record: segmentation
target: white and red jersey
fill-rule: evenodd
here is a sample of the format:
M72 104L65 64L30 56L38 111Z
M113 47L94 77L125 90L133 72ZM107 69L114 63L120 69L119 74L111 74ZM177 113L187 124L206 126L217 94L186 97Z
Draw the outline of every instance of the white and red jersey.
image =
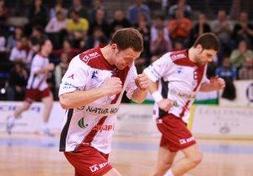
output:
M38 55L35 55L32 61L31 67L30 74L26 88L29 89L37 89L41 91L42 91L49 87L48 86L47 82L48 74L46 73L42 73L36 74L37 71L42 69L49 65L49 59L46 57L40 56L42 55L36 54Z
M75 109L68 109L65 117L64 124L65 124L62 130L60 142L60 151L73 151L77 148L79 144L84 143L92 146L103 153L108 154L111 150L111 142L116 120L116 115L124 91L118 95L102 97L91 103ZM128 98L131 98L133 91L138 88L135 83L135 79L137 76L136 68L134 65L123 70L119 70L114 66L110 65L105 59L102 54L100 48L95 48L86 51L74 57L70 63L69 67L62 80L59 92L59 96L65 93L81 90L83 91L93 89L101 86L105 79L112 77L119 77L124 85L122 90L126 90Z
M195 98L196 94L200 87L201 83L208 81L205 75L206 71L207 65L199 66L192 62L188 57L188 50L184 50L180 51L176 51L167 53L157 60L147 68L143 72L154 82L160 81L159 82L158 90L164 98L167 98L175 102L173 107L167 112L165 112L158 108L158 106L155 102L154 111L154 117L157 118L161 117L167 113L171 113L178 117L183 119L184 122L188 123L189 115L189 109L193 102Z

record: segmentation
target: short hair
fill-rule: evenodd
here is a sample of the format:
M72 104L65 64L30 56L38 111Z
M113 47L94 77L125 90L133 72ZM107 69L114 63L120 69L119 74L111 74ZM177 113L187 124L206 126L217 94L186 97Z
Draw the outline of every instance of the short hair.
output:
M118 47L120 50L124 50L130 48L131 48L135 51L140 52L143 50L143 39L142 35L137 29L131 28L124 28L117 30L113 35L111 41L110 40L110 44L116 43Z
M195 48L199 43L203 48L204 49L212 49L216 51L218 51L220 46L218 37L213 33L209 32L211 33L204 33L199 36L196 40L193 45Z

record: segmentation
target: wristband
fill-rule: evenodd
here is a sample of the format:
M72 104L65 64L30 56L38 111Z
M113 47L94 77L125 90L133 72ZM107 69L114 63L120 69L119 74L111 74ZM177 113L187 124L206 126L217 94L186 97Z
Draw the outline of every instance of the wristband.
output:
M157 103L161 101L162 99L163 101L163 98L159 91L154 91L152 94L152 96L155 102Z

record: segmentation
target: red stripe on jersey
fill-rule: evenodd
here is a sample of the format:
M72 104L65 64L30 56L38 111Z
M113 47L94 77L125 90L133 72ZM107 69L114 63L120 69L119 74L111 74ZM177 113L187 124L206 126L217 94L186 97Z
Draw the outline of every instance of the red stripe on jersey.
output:
M102 127L107 117L108 116L103 116L99 121L92 129L84 139L82 143L86 144L90 144L93 140L100 128L101 127ZM119 70L115 68L113 69L112 76L115 77L119 77L121 79L122 83L123 84L124 84L129 70L129 67L127 67L123 70ZM106 66L109 63L107 62L102 62L101 64L101 56L100 59L97 59L95 58L89 61L88 64L94 68L98 68L101 69L100 65L101 66L104 68L110 68ZM120 94L119 94L112 100L111 104L112 104L116 103L118 99ZM105 59L102 60L106 61Z
M206 65L202 66L201 66L196 69L195 72L196 76L195 74L197 81L197 83L194 89L192 90L195 91L196 91L199 86L204 75L204 73ZM190 99L189 102L188 100L182 109L182 111L179 116L182 117L183 117L185 112L188 108L188 106L190 102Z
M179 65L185 66L189 66L192 67L197 66L196 64L189 59L188 54L188 50L180 50L182 51L177 51L171 52L170 57L173 63Z

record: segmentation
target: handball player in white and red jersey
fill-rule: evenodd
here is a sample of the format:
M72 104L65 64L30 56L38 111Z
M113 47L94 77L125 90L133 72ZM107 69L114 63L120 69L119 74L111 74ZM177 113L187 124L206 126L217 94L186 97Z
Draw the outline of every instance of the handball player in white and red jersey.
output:
M94 48L86 51L74 57L70 62L69 67L62 80L59 92L59 99L62 106L67 110L64 126L61 133L60 142L60 151L63 151L67 160L75 167L75 176L120 176L120 174L108 161L109 154L111 151L111 142L116 120L116 116L122 97L125 90L127 97L138 103L144 100L148 91L149 81L147 77L143 74L137 75L136 68L133 63L140 55L143 49L143 40L141 35L136 29L130 28L125 28L115 32L109 44L102 48Z
M217 37L211 33L205 33L198 38L192 47L188 50L169 52L164 55L144 70L144 72L152 82L150 85L149 89L155 101L154 112L154 116L156 120L159 131L162 133L157 163L154 176L181 176L185 173L199 164L202 158L202 155L191 132L187 129L187 125L189 117L189 110L194 100L195 96L198 91L212 91L224 88L225 84L223 79L216 77L209 80L205 77L208 62L212 62L219 48L219 43ZM172 163L178 151L182 151L185 157L181 159L174 163Z
M26 88L25 100L24 101L22 105L15 110L14 114L8 117L7 120L7 132L10 134L15 124L15 119L20 118L22 113L27 110L28 110L32 103L32 102L37 101L42 101L43 105L44 105L43 114L43 121L42 132L47 135L51 136L53 135L50 131L48 127L48 124L49 118L53 104L53 97L47 83L48 73L54 69L54 64L50 63L48 57L52 51L53 47L51 42L48 38L42 37L39 41L40 49L39 51L33 58L31 66L30 74Z

